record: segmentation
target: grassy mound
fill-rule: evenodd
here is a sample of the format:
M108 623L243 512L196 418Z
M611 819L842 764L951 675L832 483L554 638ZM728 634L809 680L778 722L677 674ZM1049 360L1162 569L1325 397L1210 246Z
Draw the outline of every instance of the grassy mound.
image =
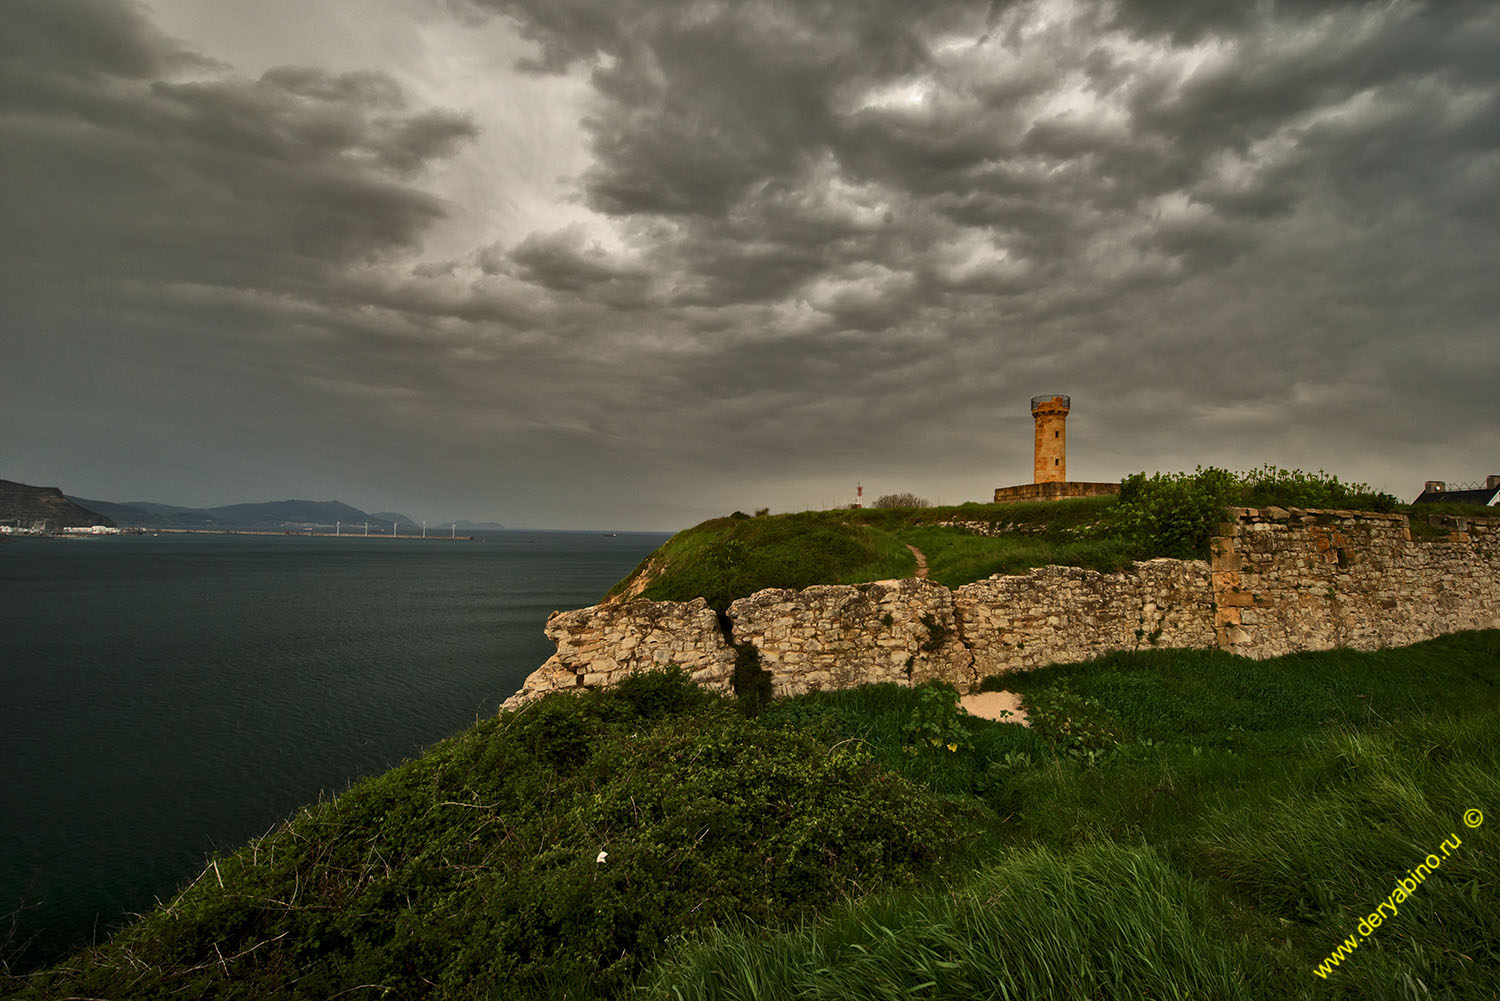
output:
M951 588L998 573L1017 573L1050 563L1116 570L1147 554L1147 548L1108 527L1107 518L1115 499L1106 497L1038 503L911 509L865 509L714 519L676 534L610 591L610 596L630 591L642 576L650 582L638 596L654 600L686 601L701 596L721 611L733 600L769 587L800 588L819 583L854 583L915 576L917 566L909 545L925 553L931 578ZM943 521L971 523L1002 534L990 536L965 528L939 526Z
M801 734L759 726L675 673L639 677L608 693L556 698L479 725L384 775L359 783L335 801L306 809L278 830L233 854L215 859L190 887L103 946L28 980L19 997L201 998L330 997L552 998L617 995L666 943L731 917L770 921L806 916L848 894L907 882L973 837L976 811L945 808L934 795L874 765L858 743L831 748Z

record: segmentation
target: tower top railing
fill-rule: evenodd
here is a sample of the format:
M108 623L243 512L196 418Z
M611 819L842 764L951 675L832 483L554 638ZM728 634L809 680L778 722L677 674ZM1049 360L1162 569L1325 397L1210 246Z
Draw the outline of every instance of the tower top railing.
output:
M1030 403L1031 408L1034 412L1040 404L1050 402L1053 400L1060 399L1064 408L1070 408L1070 397L1065 395L1057 394L1051 394L1032 397Z

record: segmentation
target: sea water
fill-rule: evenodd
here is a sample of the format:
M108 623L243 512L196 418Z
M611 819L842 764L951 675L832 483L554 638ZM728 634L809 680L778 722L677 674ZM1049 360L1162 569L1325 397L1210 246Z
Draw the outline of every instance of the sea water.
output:
M0 923L0 956L22 968L57 959L80 944L103 940L132 914L148 910L200 870L206 856L264 833L301 805L337 793L359 776L378 773L493 712L554 649L541 630L550 611L590 605L667 537L661 534L512 532L485 534L473 541L196 535L21 540L0 545L0 916L20 912Z

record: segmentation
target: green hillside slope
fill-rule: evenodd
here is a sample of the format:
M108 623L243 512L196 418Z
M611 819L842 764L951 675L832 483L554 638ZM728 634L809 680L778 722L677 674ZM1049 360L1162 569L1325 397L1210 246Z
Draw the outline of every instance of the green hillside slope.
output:
M1491 630L1373 654L1332 651L1253 662L1216 651L1154 651L1035 671L1006 680L1027 699L1031 729L960 716L951 689L878 686L787 700L752 718L670 674L639 677L613 691L552 697L477 726L210 864L175 897L107 942L51 969L0 983L17 998L774 998L1043 997L1060 1001L1107 998L1491 998L1500 951L1500 845L1500 633ZM1433 851L1443 858L1378 929L1357 930L1400 881ZM1329 953L1352 936L1358 940L1332 964Z

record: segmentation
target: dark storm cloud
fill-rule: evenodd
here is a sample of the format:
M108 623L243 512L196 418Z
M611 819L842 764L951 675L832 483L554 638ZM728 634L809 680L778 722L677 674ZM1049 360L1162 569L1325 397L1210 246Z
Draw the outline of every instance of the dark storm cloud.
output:
M22 443L9 449L62 481L87 474L106 489L110 470L120 490L212 498L279 493L380 426L382 415L404 413L425 387L441 393L442 381L403 372L411 358L438 353L432 313L452 316L454 303L430 289L373 283L368 274L413 251L452 207L417 184L426 167L451 156L477 134L467 113L413 105L393 76L377 70L335 74L317 66L281 66L250 79L159 34L138 5L93 0L8 4L0 51L0 328L5 360L5 424ZM376 358L389 365L375 374L359 363ZM497 310L458 304L492 321Z
M820 484L859 477L962 501L1030 474L1027 398L1040 391L1073 394L1077 475L1108 479L1138 469L1276 463L1324 465L1408 494L1418 462L1471 461L1495 432L1471 429L1500 365L1494 262L1500 247L1500 8L1464 3L881 2L862 4L622 0L466 0L474 30L504 21L533 43L524 72L577 84L585 96L555 128L583 130L589 161L567 171L570 201L514 230L436 196L438 168L469 155L482 112L418 106L389 73L287 65L250 80L161 36L135 7L120 3L25 3L0 41L0 137L8 315L104 359L123 335L140 351L116 366L166 400L173 380L234 380L214 401L239 422L276 400L268 425L292 441L323 419L337 423L346 453L458 474L481 454L495 489L532 497L536 520L633 508L643 526L663 504L777 506L832 500ZM436 225L458 217L477 235L440 261L419 252ZM168 406L140 391L123 405L147 414ZM526 164L535 151L524 141L498 154ZM1434 445L1433 427L1471 428Z
M175 69L210 64L202 57L191 53L152 30L138 6L121 3L93 3L71 0L12 0L7 5L6 30L0 34L0 63L12 84L24 80L28 74L85 76L94 78L149 79ZM15 94L19 91L7 87L5 93Z
M889 406L895 398L943 399L951 415L979 415L1009 395L1022 400L1038 371L1092 396L1118 427L1112 443L1170 413L1200 415L1201 433L1183 433L1161 461L1224 445L1219 420L1317 422L1348 448L1362 437L1334 399L1462 411L1471 389L1433 401L1400 383L1400 367L1362 365L1358 354L1418 358L1433 335L1468 340L1499 304L1478 273L1496 252L1500 15L1488 4L964 3L883 9L857 5L552 3L482 0L539 43L538 73L591 66L595 103L585 120L596 161L579 183L590 205L624 222L632 261L650 265L684 335L724 352L697 358L696 385L711 421L716 399L769 401L807 436L820 457L846 449L859 423L916 445ZM746 414L727 404L716 433L734 434ZM987 365L989 380L957 379L955 365ZM1472 360L1493 372L1497 349L1475 346ZM522 272L546 288L559 287L552 273ZM1314 446L1297 442L1285 460L1301 460ZM1144 395L1121 390L1122 378L1153 389ZM586 273L609 274L607 261L590 259ZM587 281L572 290L602 303ZM1216 403L1196 403L1209 385Z
M72 259L81 279L161 280L265 288L311 281L329 267L409 247L447 210L435 198L400 182L429 162L449 155L475 131L465 116L441 110L407 111L399 85L376 72L335 75L310 67L278 67L253 81L205 71L208 64L159 37L132 7L103 3L49 2L8 12L4 104L6 207L13 269L51 268Z

